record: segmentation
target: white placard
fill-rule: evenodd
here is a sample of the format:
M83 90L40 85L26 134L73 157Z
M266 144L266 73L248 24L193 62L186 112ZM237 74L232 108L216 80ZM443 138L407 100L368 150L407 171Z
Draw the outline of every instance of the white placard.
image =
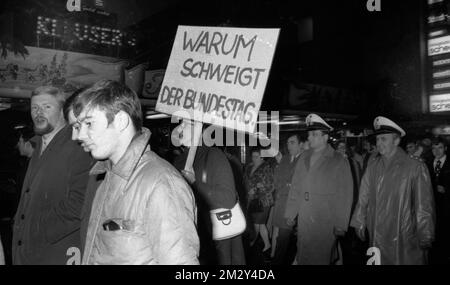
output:
M171 55L159 95L156 108L157 111L183 118L239 130L246 132L253 132L256 126L257 117L266 85L280 29L252 29L242 28L208 27L179 26L172 50Z

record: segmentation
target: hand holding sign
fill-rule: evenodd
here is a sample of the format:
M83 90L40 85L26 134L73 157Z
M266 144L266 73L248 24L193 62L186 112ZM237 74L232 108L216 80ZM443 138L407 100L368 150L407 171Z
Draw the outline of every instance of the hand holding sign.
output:
M195 172L193 169L191 171L185 170L183 170L181 171L183 176L188 182L190 184L191 184L195 183L196 179L195 176Z
M195 173L193 168L193 164L197 148L200 142L202 135L202 130L203 124L200 122L195 122L187 120L183 120L181 124L176 128L175 132L179 134L179 141L180 145L185 145L183 146L189 147L189 151L184 170L182 173L188 181L191 184L195 182Z

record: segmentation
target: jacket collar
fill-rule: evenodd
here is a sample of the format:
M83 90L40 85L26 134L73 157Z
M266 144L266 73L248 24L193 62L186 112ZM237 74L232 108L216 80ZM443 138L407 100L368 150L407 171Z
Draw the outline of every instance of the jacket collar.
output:
M327 157L332 157L334 155L335 151L331 146L330 144L327 144L327 146L323 151L323 155Z
M325 159L326 158L333 157L335 150L330 146L332 145L328 144L327 145L321 152L320 158L316 162L314 167L321 164ZM311 158L314 152L314 150L313 149L309 149L305 154L304 159L305 165L308 171L310 170L311 164L310 166L311 160Z
M36 136L31 139L36 140L37 144L35 149L30 160L28 168L29 176L27 172L23 186L26 187L31 184L35 176L47 161L52 158L52 155L57 155L51 150L56 148L70 140L72 129L70 126L67 125L57 133L50 142L45 150L41 153L42 144L42 140L40 136Z
M335 150L332 148L330 144L326 144L328 145L321 151L321 155L323 155L325 157L332 157L334 154ZM314 152L314 150L312 149L308 149L306 155L307 153L308 158L310 158Z
M32 154L36 153L38 157L43 155L43 154L47 152L47 149L50 149L62 142L65 142L67 139L67 137L70 137L72 132L72 128L68 125L66 125L58 131L49 141L47 146L43 153L41 155L42 144L43 146L43 140L42 136L37 136L32 138L37 142L36 149L36 151Z
M96 175L111 171L113 173L121 177L126 180L129 180L138 163L144 152L148 146L148 142L152 132L146 128L142 128L142 131L134 137L123 156L120 159L116 165L112 165L111 160L98 161L90 171L90 175Z

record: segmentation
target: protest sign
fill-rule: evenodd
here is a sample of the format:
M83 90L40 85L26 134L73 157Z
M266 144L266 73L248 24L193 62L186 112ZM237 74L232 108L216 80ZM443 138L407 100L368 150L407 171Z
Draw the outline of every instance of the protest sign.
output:
M179 26L155 110L182 118L229 128L245 132L253 132L256 126L257 118L268 77L280 29L254 29L240 28Z

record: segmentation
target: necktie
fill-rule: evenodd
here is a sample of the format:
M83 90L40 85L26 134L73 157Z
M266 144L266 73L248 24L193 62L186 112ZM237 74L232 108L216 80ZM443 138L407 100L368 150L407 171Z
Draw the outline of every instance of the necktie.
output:
M441 161L439 160L436 162L435 171L436 176L439 176L441 169Z

